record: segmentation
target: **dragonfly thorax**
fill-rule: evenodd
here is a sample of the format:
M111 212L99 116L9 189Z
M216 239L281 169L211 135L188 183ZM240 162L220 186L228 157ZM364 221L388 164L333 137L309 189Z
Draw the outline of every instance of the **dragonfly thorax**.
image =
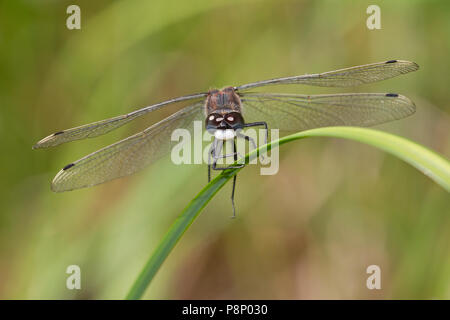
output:
M228 87L221 90L214 89L209 91L207 95L205 106L205 113L208 115L212 113L227 113L233 111L241 113L241 101L239 96L236 92L233 87Z

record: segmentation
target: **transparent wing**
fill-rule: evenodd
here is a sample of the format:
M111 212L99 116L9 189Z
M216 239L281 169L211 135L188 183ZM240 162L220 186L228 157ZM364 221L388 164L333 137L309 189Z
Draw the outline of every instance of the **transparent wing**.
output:
M187 100L200 99L205 97L207 93L199 93L201 94L196 94L172 99L153 105L145 107L127 114L80 126L62 131L57 132L46 137L33 146L33 149L45 148L55 146L67 142L88 138L92 138L109 132L145 114L161 108L166 105Z
M268 85L285 84L300 84L327 87L349 87L388 79L399 75L418 70L419 66L414 62L398 60L391 60L382 62L347 68L318 74L311 74L266 80L243 85L234 88L241 91L257 87Z
M52 182L52 190L56 192L61 192L96 185L117 178L132 174L160 158L170 152L171 146L171 135L174 129L181 128L185 128L192 131L194 120L203 120L203 102L198 102L183 109L163 120L155 124L143 131L88 155L64 167L55 177Z
M354 126L370 126L406 117L415 112L415 104L405 96L389 93L364 93L317 95L273 94L254 93L242 94L243 113L246 123L257 121L266 121L270 129L278 129L285 132L294 131L300 131L318 127L343 125Z

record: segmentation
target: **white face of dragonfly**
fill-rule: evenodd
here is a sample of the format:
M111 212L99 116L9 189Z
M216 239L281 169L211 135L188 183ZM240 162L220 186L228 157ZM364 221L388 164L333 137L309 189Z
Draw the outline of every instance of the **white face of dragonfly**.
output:
M219 140L229 140L234 138L236 133L235 132L233 129L228 129L222 130L224 129L218 129L220 130L216 130L214 133L215 138Z

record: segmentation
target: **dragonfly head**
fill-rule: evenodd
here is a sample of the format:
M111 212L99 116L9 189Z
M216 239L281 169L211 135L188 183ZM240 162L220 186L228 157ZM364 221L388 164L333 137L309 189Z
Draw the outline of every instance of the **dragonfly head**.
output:
M241 113L237 112L229 112L227 113L212 113L208 115L205 122L206 126L206 130L212 134L218 139L222 140L226 140L234 138L235 134L235 130L242 129L245 123Z

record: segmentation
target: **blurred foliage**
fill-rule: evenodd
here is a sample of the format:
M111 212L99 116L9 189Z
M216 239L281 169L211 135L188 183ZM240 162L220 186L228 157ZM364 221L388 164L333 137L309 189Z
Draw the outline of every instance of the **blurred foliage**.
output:
M46 299L123 298L148 256L176 216L206 183L206 169L201 166L175 166L166 159L133 176L92 188L55 195L49 188L50 180L63 165L165 117L181 106L167 108L106 136L87 141L73 143L45 151L31 151L31 146L39 139L55 131L121 114L171 97L268 78L318 72L395 58L416 61L422 68L416 73L375 84L347 90L358 92L400 92L415 101L418 110L413 117L378 127L414 140L446 156L450 157L450 127L448 93L450 62L450 1L381 1L382 30L366 29L366 9L371 1L217 0L176 1L172 0L71 1L5 0L0 1L0 134L4 137L0 191L0 298ZM450 298L450 199L448 193L404 162L355 142L319 139L281 147L280 173L273 176L260 176L257 168L249 166L239 174L236 199L238 219L230 220L229 185L215 198L170 255L145 298L371 298ZM382 291L366 290L366 268L373 263L382 268ZM74 2L81 7L82 30L68 30L65 25L67 7ZM66 290L67 265L78 264L82 271L82 290ZM280 92L329 93L336 89L294 87L274 89Z

